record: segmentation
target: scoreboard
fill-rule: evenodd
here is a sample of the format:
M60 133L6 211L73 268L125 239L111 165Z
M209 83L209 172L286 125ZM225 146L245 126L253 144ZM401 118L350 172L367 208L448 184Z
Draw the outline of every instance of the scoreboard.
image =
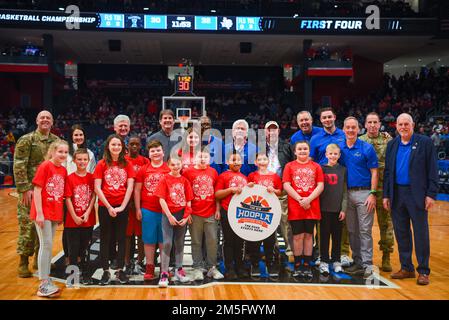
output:
M77 23L79 30L101 30L161 32L238 33L285 34L302 35L306 34L333 35L399 35L403 36L410 35L433 35L439 32L438 18L379 18L379 29L373 29L367 26L367 17L350 18L344 17L337 18L297 17L218 16L174 15L119 13L80 13L75 16L59 11L33 11L0 9L0 27L24 28L59 29L74 29L66 27L68 23Z

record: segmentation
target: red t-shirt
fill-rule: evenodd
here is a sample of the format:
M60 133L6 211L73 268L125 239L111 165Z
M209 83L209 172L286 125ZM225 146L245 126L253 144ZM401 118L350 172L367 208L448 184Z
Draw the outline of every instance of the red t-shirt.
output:
M182 176L178 177L174 177L170 174L166 174L161 180L154 194L158 197L164 199L167 203L169 209L172 214L178 212L183 209L187 206L187 202L193 200L193 192L189 182L186 178ZM184 218L190 214L187 211L184 215Z
M261 174L257 171L258 172L253 172L248 175L248 182L253 182L256 184L258 184L268 188L270 186L274 188L274 189L278 189L282 190L282 183L280 177L275 173L271 172L268 174Z
M218 174L216 170L210 167L205 168L207 169L200 169L192 168L188 169L183 172L183 176L187 178L191 185L193 190L194 197L192 201L192 214L205 218L208 218L214 214L216 210L215 194L214 187L216 182L218 178Z
M103 159L98 162L93 175L95 179L102 179L101 188L106 198L111 206L120 206L122 203L126 193L127 186L127 182L128 178L135 178L135 173L132 164L128 160L125 167L120 167L117 162L113 162L112 166L108 167L104 159ZM99 201L99 206L105 206L100 200Z
M324 182L324 177L322 169L319 164L312 161L310 161L305 164L301 164L296 161L293 161L286 164L283 174L283 182L290 182L292 187L300 196L305 197L309 196L315 189L318 182ZM288 195L288 220L299 220L312 219L317 220L321 219L319 197L315 198L311 203L310 208L306 210L300 206L299 202L298 202Z
M135 158L132 158L128 153L125 157L126 160L131 163L133 167L136 174L139 172L140 168L149 163L150 161L149 159L141 155L139 155Z
M94 181L92 173L87 173L86 176L82 177L78 175L74 172L67 177L65 188L65 198L71 198L75 213L79 218L85 213L89 206L94 190ZM66 216L64 227L67 228L72 228L91 227L95 225L96 221L95 213L95 209L93 208L89 216L88 221L79 225L75 223L69 211L67 209Z
M160 181L170 170L165 162L160 167L154 168L151 163L150 163L141 168L137 174L136 179L136 183L142 183L141 196L141 208L143 208L155 212L162 212L158 197L154 194L158 186Z
M44 218L45 220L56 221L58 222L63 220L63 206L65 182L67 175L66 167L61 166L57 166L50 161L43 161L40 165L32 182L34 185L42 188L42 207ZM37 213L33 196L30 214L30 220L36 220Z
M246 176L239 172L234 172L229 170L219 175L216 186L216 191L227 189L231 187L238 187L242 188L247 185L248 181ZM231 200L233 196L232 192L231 194L226 197L227 198L222 199L220 203L222 208L227 211Z

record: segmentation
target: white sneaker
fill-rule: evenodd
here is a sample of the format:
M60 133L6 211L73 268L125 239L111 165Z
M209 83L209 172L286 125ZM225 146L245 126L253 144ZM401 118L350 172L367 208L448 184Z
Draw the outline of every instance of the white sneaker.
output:
M54 285L49 278L48 280L43 280L40 285L37 292L37 295L41 297L48 297L58 292L59 290L59 288Z
M349 256L345 255L342 255L340 261L341 259L341 266L343 267L347 267L351 266L352 262L353 264L353 258L352 260Z
M169 278L168 278L169 276L167 272L163 272L165 273L162 273L160 279L158 283L158 286L162 288L167 288L169 284Z
M328 263L324 262L321 262L319 268L320 273L324 275L328 275L329 273L329 267Z
M343 271L342 266L343 265L339 262L334 262L333 265L333 269L335 273L339 273Z
M216 280L219 280L224 278L223 274L214 266L212 267L211 267L207 273L207 276L212 278Z
M320 255L314 262L315 266L320 266L321 260L320 259Z
M175 272L175 277L179 282L184 283L191 281L191 280L186 274L183 268L178 268Z
M202 270L198 268L195 268L193 272L193 280L195 281L199 280L198 281L204 280L204 276Z

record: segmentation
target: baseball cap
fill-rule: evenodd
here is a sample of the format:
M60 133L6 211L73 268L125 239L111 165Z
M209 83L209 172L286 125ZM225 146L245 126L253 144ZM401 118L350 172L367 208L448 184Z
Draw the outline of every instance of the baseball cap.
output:
M279 127L279 126L277 122L275 121L270 121L265 124L265 129L269 128L271 125L275 125L278 129Z

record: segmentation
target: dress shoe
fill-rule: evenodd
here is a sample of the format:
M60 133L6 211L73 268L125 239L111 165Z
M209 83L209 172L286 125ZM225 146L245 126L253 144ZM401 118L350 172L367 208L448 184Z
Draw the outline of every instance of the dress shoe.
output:
M412 278L416 278L415 270L410 272L402 269L396 272L391 274L390 277L393 279L401 279Z
M429 276L430 275L423 274L419 274L417 281L417 284L420 285L428 285L430 283Z

